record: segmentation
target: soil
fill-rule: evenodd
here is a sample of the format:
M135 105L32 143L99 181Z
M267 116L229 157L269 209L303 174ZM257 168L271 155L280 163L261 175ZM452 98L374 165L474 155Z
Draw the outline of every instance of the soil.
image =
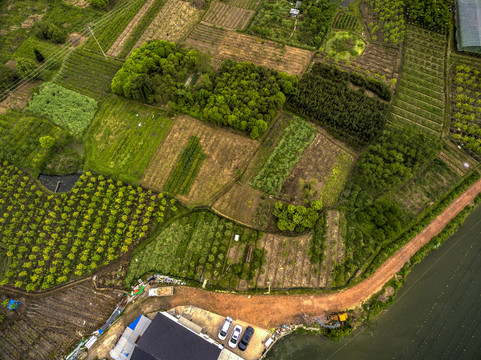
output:
M20 82L21 85L16 88L11 94L0 103L0 114L5 114L8 110L13 109L21 110L25 109L31 97L32 93L32 88L38 87L41 83L41 81L33 81L25 83Z
M233 185L238 173L243 171L258 146L258 142L247 137L226 129L215 127L198 120L185 116L180 116L174 120L168 132L147 167L141 179L141 185L156 191L161 191L168 179L188 141L191 136L198 136L206 157L192 186L187 196L179 195L178 198L182 203L190 205L212 205L222 193Z
M255 12L232 6L219 2L212 3L202 21L209 25L213 25L217 27L222 27L228 29L244 29L247 24L252 16L253 16Z
M87 37L82 35L81 34L77 32L74 32L68 35L68 41L72 46L77 47L83 44L87 39Z

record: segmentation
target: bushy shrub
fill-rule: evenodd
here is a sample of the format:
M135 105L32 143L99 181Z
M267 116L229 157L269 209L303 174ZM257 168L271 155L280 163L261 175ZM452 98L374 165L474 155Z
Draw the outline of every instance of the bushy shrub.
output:
M63 29L52 23L46 22L41 22L36 25L33 30L34 33L37 38L50 41L54 43L60 44L65 42L67 38L67 31Z
M32 60L27 58L19 57L16 61L16 67L18 72L24 79L27 78L31 79L32 78L37 78L38 76L38 72L36 71L37 67L37 64Z
M280 230L285 231L291 231L301 232L311 228L314 226L319 217L319 212L322 207L322 202L319 200L312 202L310 207L290 205L279 201L276 203L274 213L278 220L277 225Z
M29 104L28 110L34 113L48 116L58 125L68 129L74 136L80 136L88 126L94 115L97 107L97 101L88 97L62 87L53 83L46 83L41 85L39 93L35 95Z
M19 78L19 76L17 72L3 64L0 64L0 93L3 93L6 89L14 84Z

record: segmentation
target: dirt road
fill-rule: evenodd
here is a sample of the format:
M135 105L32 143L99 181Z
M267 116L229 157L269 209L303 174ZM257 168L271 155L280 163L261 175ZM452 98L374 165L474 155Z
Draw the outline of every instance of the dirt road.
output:
M439 233L451 220L481 192L481 179L458 198L429 225L420 233L384 263L371 277L351 288L335 293L319 295L256 295L250 296L230 294L215 293L187 287L177 288L174 296L170 300L170 307L182 305L192 305L223 315L228 315L267 329L280 324L296 323L302 314L321 314L327 310L336 311L355 307L381 289L384 284L392 278L413 255L433 237Z

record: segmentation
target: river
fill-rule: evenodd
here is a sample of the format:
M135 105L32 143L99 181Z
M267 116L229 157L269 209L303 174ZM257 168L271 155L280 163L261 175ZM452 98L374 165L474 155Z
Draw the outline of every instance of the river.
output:
M272 360L363 359L481 359L481 205L470 214L460 229L438 249L413 268L399 292L393 305L383 312L369 325L359 329L338 344L317 336L297 335L288 336L274 345L267 358Z

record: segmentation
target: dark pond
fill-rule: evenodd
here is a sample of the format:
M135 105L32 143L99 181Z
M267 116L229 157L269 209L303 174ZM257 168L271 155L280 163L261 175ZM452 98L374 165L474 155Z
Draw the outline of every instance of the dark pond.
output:
M481 207L478 207L468 218L459 231L413 269L408 276L404 285L399 291L396 301L388 310L378 316L374 323L364 329L359 329L339 343L330 342L317 336L289 336L277 343L267 359L284 360L290 359L301 360L333 359L383 359L481 359Z
M41 174L38 178L44 187L53 192L57 189L57 183L60 182L57 192L67 192L71 190L75 185L79 178L80 178L81 174L75 174L59 176Z

